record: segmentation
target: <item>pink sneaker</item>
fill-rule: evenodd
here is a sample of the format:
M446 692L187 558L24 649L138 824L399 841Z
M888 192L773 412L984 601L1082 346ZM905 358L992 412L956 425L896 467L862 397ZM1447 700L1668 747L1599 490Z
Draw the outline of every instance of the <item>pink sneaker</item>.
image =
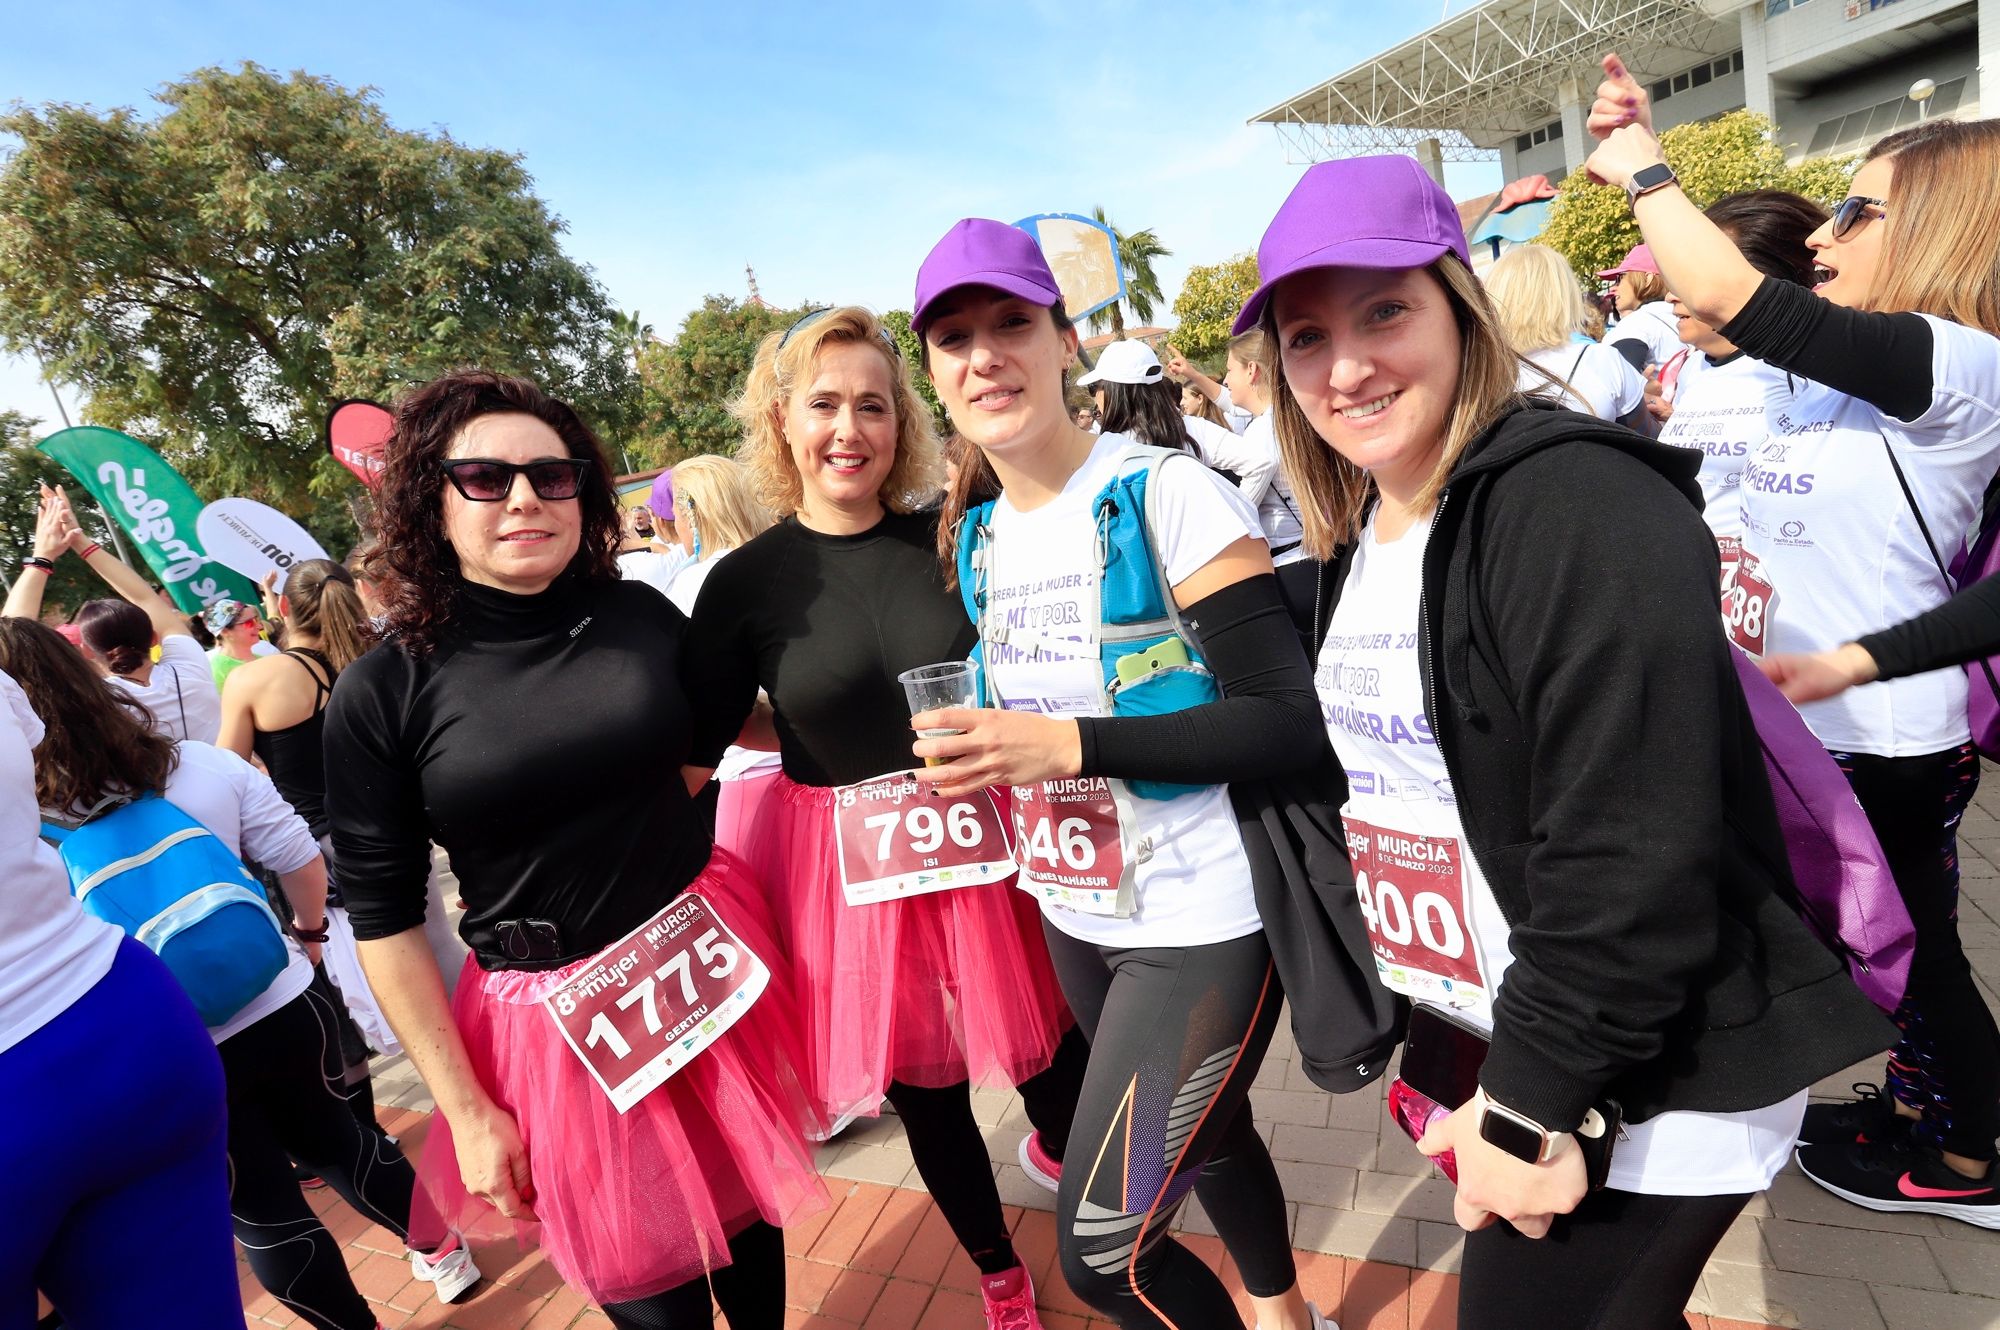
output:
M1030 1132L1022 1141L1018 1151L1021 1166L1028 1177L1040 1186L1053 1193L1058 1190L1062 1168L1061 1161L1048 1153L1043 1146L1038 1132Z
M1035 1294L1032 1281L1024 1267L1017 1266L1012 1269L995 1275L981 1275L980 1284L985 1312L987 1330L1045 1330L1035 1307Z

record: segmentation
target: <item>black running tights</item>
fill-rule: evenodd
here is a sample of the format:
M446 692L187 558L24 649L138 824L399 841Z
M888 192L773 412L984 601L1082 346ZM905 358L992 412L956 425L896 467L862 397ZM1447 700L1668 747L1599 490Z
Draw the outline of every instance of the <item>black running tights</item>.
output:
M1195 1191L1253 1297L1276 1297L1296 1283L1282 1187L1251 1115L1248 1093L1277 1026L1282 998L1264 934L1185 948L1102 949L1045 926L1050 952L1065 995L1090 1041L1090 1061L1062 1171L1057 1210L1059 1257L1065 1278L1079 1297L1120 1326L1207 1330L1242 1324L1228 1291L1204 1262L1168 1235L1189 1191Z
M782 1231L760 1219L729 1240L731 1263L712 1272L706 1279L699 1278L644 1299L606 1304L602 1309L617 1330L709 1330L713 1326L712 1303L719 1306L729 1330L781 1330L785 1322L786 1262Z
M983 1274L999 1274L1019 1264L1007 1227L981 1128L973 1115L968 1082L932 1089L892 1081L885 1092L903 1125L916 1169L957 1239ZM1074 1025L1063 1037L1050 1066L1017 1086L1027 1115L1051 1156L1063 1157L1089 1057L1089 1044Z
M360 1214L401 1236L407 1236L415 1178L409 1162L377 1132L362 1128L345 1098L344 1068L330 999L311 987L298 998L224 1041L219 1047L227 1084L227 1144L231 1173L231 1211L236 1236L262 1286L314 1330L374 1330L378 1320L352 1282L339 1247L303 1195L290 1163L293 1159L324 1178Z

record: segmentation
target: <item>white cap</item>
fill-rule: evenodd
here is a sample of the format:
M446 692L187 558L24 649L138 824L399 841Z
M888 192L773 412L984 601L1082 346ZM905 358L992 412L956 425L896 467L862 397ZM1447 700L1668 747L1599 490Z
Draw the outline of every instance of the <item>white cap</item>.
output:
M1101 351L1096 366L1077 381L1079 387L1101 382L1108 382L1140 385L1158 382L1163 376L1164 370L1154 351L1143 342L1132 340L1113 341Z

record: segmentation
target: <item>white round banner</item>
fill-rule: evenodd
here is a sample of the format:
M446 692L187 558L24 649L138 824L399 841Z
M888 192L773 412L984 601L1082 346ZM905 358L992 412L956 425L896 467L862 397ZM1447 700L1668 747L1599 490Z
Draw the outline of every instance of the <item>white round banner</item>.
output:
M297 563L308 559L329 557L319 543L293 519L267 505L251 500L231 497L211 502L202 509L197 520L197 533L209 557L256 582L275 569L281 576Z

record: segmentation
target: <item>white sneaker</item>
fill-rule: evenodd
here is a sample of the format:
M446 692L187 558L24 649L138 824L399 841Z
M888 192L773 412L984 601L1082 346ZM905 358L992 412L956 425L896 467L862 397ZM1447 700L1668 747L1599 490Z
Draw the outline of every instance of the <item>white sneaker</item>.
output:
M441 1250L429 1255L415 1251L409 1253L413 1276L417 1280L435 1284L437 1299L443 1303L455 1302L480 1281L481 1274L459 1234L454 1232Z
M1322 1313L1313 1302L1308 1301L1306 1305L1311 1320L1312 1330L1339 1330L1337 1323ZM1263 1329L1260 1323L1259 1330Z

